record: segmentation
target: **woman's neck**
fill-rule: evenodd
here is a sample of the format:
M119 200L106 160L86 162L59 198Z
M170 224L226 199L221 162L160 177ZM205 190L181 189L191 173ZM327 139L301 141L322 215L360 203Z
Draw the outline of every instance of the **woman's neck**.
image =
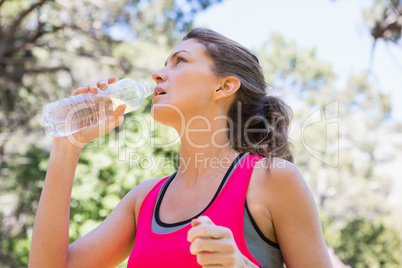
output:
M232 148L230 142L226 124L227 124L226 120L211 120L201 119L199 120L193 120L191 124L187 124L186 128L181 134L181 144L179 168L175 179L180 180L185 180L184 185L190 186L197 182L199 179L208 177L218 173L225 173L233 161L240 153Z

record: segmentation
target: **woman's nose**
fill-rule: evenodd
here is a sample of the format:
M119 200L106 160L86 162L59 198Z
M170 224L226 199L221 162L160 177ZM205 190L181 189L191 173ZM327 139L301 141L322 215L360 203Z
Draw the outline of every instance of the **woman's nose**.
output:
M158 83L166 81L166 75L163 71L163 69L160 69L152 73L152 77L155 82Z

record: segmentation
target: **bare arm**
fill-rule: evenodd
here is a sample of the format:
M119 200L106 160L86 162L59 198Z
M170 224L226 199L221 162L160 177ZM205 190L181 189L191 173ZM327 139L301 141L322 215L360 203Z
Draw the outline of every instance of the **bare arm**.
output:
M76 164L81 150L64 140L55 139L52 148L50 162L35 221L29 263L29 267L115 267L126 259L133 247L136 228L136 218L143 200L151 189L159 182L161 178L149 179L132 189L120 202L104 222L88 234L69 245L69 217L71 193Z
M126 195L102 224L88 234L74 242L69 247L69 252L68 267L115 267L127 258L133 248L136 230L136 217L139 213L139 209L143 200L151 189L159 182L161 178L157 178L147 180L134 188Z
M76 169L82 146L92 140L108 132L122 122L122 117L125 107L121 106L116 109L114 116L104 122L101 128L95 126L89 127L71 136L64 138L55 138L52 145L49 164L38 208L35 219L29 261L29 267L66 267L68 260L69 224L71 193ZM94 87L89 87L77 89L73 94L85 93L89 91L97 92L96 84ZM130 208L123 204L118 208L114 214L118 214L126 215ZM107 81L103 84L103 88L107 88ZM98 130L104 129L103 134ZM129 229L128 233L133 232Z
M295 166L289 162L279 159L274 159L274 164L269 171L265 186L265 190L269 191L268 203L269 211L271 212L277 238L287 267L290 268L295 267L328 268L333 267L326 247L317 208L312 195L303 177Z
M75 146L69 143L67 139L60 138L54 140L51 150L48 170L46 176L44 185L35 219L29 262L29 267L65 267L67 263L69 236L69 217L71 193L76 168L81 151L81 148Z
M81 149L71 145L68 141L61 139L55 139L52 147L49 167L36 216L29 262L29 267L115 267L127 257L132 249L134 243L136 226L136 217L143 200L147 194L157 183L161 178L147 180L130 191L122 200L102 224L88 234L69 245L69 221L70 201L75 169Z

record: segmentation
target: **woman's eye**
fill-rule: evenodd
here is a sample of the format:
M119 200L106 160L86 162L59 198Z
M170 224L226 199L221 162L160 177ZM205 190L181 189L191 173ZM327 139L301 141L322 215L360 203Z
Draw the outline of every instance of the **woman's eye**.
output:
M187 62L186 61L184 58L180 57L178 57L176 61L176 64L183 62Z

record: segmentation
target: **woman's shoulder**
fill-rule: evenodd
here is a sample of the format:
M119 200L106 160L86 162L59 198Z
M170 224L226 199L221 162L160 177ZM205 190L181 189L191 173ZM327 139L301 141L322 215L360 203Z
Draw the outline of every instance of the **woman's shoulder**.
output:
M157 178L153 178L145 180L130 190L122 200L121 203L126 206L129 206L131 211L133 212L136 219L137 221L137 215L139 215L139 212L142 204L144 200L149 193L160 181L164 179L164 177L159 177Z
M144 200L149 193L160 181L164 179L164 177L156 177L158 178L153 178L145 180L132 189L129 194L130 194L132 200L135 205L135 214L138 215L138 213Z
M144 199L148 193L162 180L166 177L158 177L156 178L146 179L131 190L131 191L135 193L135 195L141 197L142 195Z
M280 202L285 202L293 197L297 197L310 196L311 194L309 188L300 171L295 164L283 159L277 158L261 158L256 164L250 182L255 187L252 187L253 192L258 196L264 197L264 198L268 203L273 204Z
M281 184L292 183L297 183L304 182L303 176L296 165L284 159L274 157L272 158L262 158L256 163L254 168L253 175L255 174L258 179L259 180L264 183L277 183Z

